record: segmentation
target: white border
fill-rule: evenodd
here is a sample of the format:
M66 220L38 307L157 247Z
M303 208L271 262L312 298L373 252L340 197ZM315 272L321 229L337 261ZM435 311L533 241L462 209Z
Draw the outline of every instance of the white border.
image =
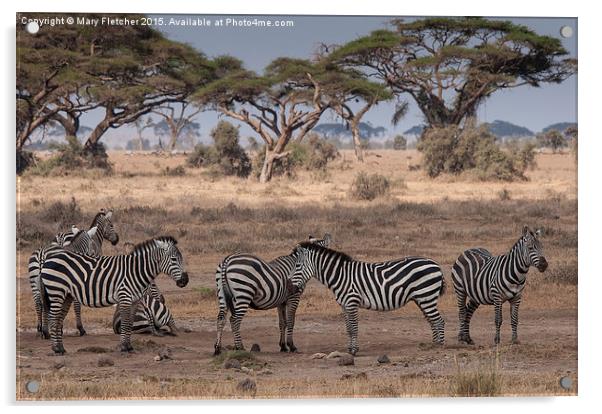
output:
M292 3L283 1L239 0L200 2L196 4L183 0L132 2L120 0L104 0L100 2L23 0L14 5L3 1L2 8L4 63L1 67L0 81L4 105L1 113L4 136L1 141L3 162L1 170L3 235L0 252L4 273L4 283L2 303L4 336L1 342L3 367L2 388L3 400L11 412L20 407L29 410L42 408L14 404L15 299L14 290L14 243L15 201L14 150L12 138L14 131L15 19L16 11L36 11L180 13L253 14L450 15L578 17L579 55L579 125L580 129L579 162L579 361L579 398L507 398L475 401L443 399L365 400L316 400L258 401L177 403L179 410L196 412L200 409L213 411L232 410L259 412L301 412L307 410L337 409L352 412L364 411L374 405L380 410L440 410L446 413L479 410L504 413L517 408L564 412L585 410L600 399L600 335L598 306L601 275L597 268L598 233L600 229L599 164L598 159L601 155L600 118L600 63L599 42L601 38L599 14L591 5L595 2L509 0L501 2L471 2L467 0L406 2L386 0L371 0L356 4L351 0L343 1L305 0ZM44 409L78 412L90 410L94 412L124 405L131 410L132 404L110 403L109 408L99 404L87 404L83 408L69 402L65 408L54 404ZM143 410L161 411L176 403L153 402L144 404Z

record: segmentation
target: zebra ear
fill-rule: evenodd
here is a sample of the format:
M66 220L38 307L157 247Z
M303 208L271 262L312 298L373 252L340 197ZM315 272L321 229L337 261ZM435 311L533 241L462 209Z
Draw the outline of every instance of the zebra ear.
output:
M93 237L94 237L98 229L97 226L95 226L91 228L87 231L88 236L92 238Z
M108 220L109 219L112 217L112 211L108 210L110 211L106 212L105 216Z
M167 242L160 240L155 240L156 245L160 248L164 250L167 250L169 246L168 242Z
M543 233L542 229L540 228L538 228L537 230L536 228L535 235L538 237L540 237Z
M80 231L81 230L74 225L72 225L71 230L71 231L73 235L77 235Z
M330 233L325 233L324 237L325 245L328 247L333 241L333 239Z
M524 225L522 235L525 236L529 233L529 227L526 225Z

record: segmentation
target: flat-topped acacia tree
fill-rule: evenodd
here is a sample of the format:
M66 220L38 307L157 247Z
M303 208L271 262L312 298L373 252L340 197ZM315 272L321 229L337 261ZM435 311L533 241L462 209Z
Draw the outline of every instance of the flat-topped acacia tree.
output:
M342 70L326 62L323 74L319 77L319 81L330 105L337 115L347 122L351 131L355 153L359 162L364 161L359 125L363 117L369 110L380 102L392 99L393 95L384 84L370 80L362 73L353 69ZM398 110L398 117L402 116L403 112Z
M324 74L321 68L307 60L302 59L282 58L276 59L269 64L261 76L243 68L241 62L231 57L222 57L215 60L218 66L225 67L229 73L217 80L197 90L193 97L201 104L209 104L225 115L249 125L261 138L265 144L265 157L260 174L259 181L263 183L271 181L274 161L290 155L286 148L291 139L300 142L317 123L324 112L329 106L322 89L320 79Z
M398 96L408 96L418 105L430 127L442 127L461 124L468 118L475 115L479 104L498 90L517 87L523 85L538 86L542 83L560 83L576 72L576 60L570 58L559 40L553 37L539 35L528 28L508 21L492 20L474 17L454 18L435 17L408 22L398 19L392 21L393 30L378 30L339 47L328 56L332 62L345 67L360 69L366 74L383 82Z

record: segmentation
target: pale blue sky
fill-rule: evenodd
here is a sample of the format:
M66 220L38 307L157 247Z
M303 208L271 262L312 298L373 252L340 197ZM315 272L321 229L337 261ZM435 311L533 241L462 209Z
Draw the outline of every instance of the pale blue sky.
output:
M294 20L294 26L285 28L227 27L204 26L200 27L162 26L157 28L165 33L168 38L187 43L210 57L227 54L240 58L248 68L260 72L274 57L285 56L306 58L312 55L319 42L341 44L386 26L391 17L383 16L273 16L251 16L263 19ZM535 132L554 122L577 122L577 80L574 76L559 85L544 84L539 88L523 87L497 92L483 104L478 113L480 122L490 122L497 119L508 121L528 128ZM550 35L561 39L564 46L573 57L577 57L577 18L503 18L529 27L540 34ZM386 127L389 135L394 135L422 122L422 114L410 100L410 111L397 127L393 127L390 122L393 104L382 104L367 113L363 120ZM217 122L218 113L208 112L199 116L197 120L202 126L201 134L205 136ZM153 17L163 17L165 22L171 18L204 17L213 21L222 18L243 16L189 15L184 16L170 15L153 15ZM133 133L127 128L108 131L109 137L120 137ZM560 28L566 25L573 28L573 36L567 39L560 36ZM99 115L90 113L82 122L87 125L92 124ZM338 122L332 114L323 118L320 122ZM250 129L241 128L242 136L254 135ZM417 17L406 17L413 20Z

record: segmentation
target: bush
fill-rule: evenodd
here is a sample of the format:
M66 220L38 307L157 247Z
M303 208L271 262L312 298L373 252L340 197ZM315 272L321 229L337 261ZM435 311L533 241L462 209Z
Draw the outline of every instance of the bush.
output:
M312 133L308 135L306 142L302 143L295 141L289 143L285 150L290 152L288 156L275 160L273 166L273 175L293 177L298 169L303 169L311 171L325 172L329 162L337 158L339 155L337 148L333 143L322 138L317 134ZM265 159L265 146L259 150L259 151L253 162L253 166L255 175L259 176Z
M538 134L536 138L538 143L539 143L540 147L548 148L552 149L554 153L563 148L567 147L568 143L566 139L560 131L553 129L543 133Z
M239 133L238 128L226 121L220 121L216 127L211 132L211 136L214 142L212 147L201 144L197 145L187 160L187 164L192 167L210 166L214 166L218 172L224 175L235 175L241 177L247 177L251 171L251 163L249 157L239 143Z
M112 173L112 165L109 161L104 145L101 143L96 143L90 148L86 150L76 137L72 136L66 136L67 143L54 143L49 147L57 151L57 155L43 161L38 162L30 171L32 174L41 175L69 175L82 170L91 169L98 169L107 174Z
M73 196L70 201L67 203L61 201L57 201L47 206L42 212L41 217L47 222L59 224L59 227L64 228L79 223L84 218L80 207Z
M524 175L525 169L534 166L534 146L528 145L514 151L504 151L496 144L494 136L483 126L477 127L467 126L463 129L457 126L452 126L441 128L431 128L425 131L416 148L423 153L423 164L429 176L435 177L443 173L458 174L467 171L473 172L478 179L485 180L493 180L512 181L516 179L527 179Z
M404 136L400 135L396 135L394 138L393 143L393 149L396 150L406 150L407 148L407 140Z
M352 198L360 200L366 200L370 201L388 194L390 187L390 182L386 177L377 173L371 174L370 175L364 172L360 172L356 176L352 184L350 193Z
M170 168L168 165L163 171L163 175L170 176L182 176L186 175L186 172L185 168L181 165L179 165L174 168Z

